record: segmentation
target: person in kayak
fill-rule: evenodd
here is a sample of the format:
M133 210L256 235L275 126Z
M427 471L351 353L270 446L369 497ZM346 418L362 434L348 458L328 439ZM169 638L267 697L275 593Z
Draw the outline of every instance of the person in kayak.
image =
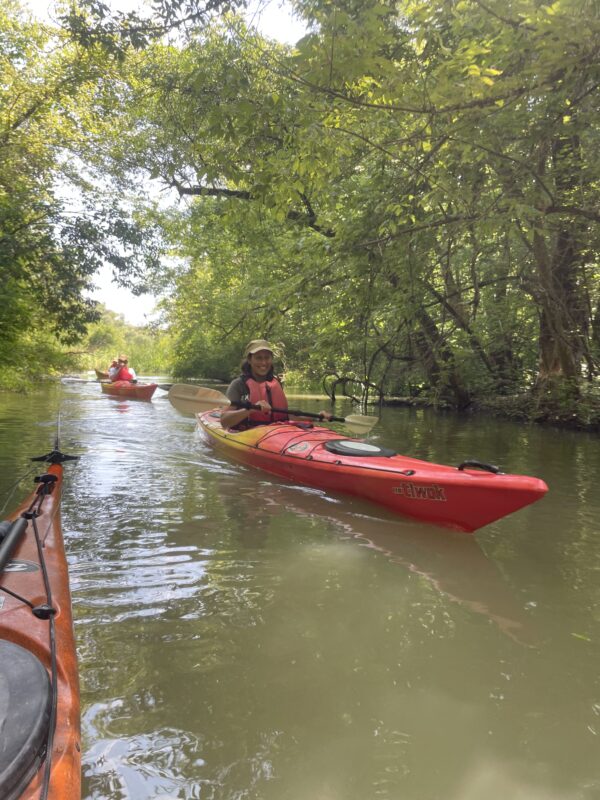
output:
M109 378L111 382L122 381L128 381L132 382L136 380L136 375L135 370L128 365L128 359L126 355L120 354L116 362L115 366L111 366L109 369Z
M245 359L242 364L242 374L231 382L225 393L233 407L223 411L221 415L221 423L224 428L244 429L258 425L263 425L278 421L286 421L289 417L285 411L272 412L272 408L287 410L288 405L286 396L280 381L273 373L273 349L269 342L263 339L249 341L244 352ZM260 410L252 410L240 407L247 402L260 407ZM331 414L326 411L321 411L324 420L330 419Z
M96 374L99 379L109 379L114 370L114 374L117 374L119 368L118 361L116 356L107 367L106 370L96 370Z

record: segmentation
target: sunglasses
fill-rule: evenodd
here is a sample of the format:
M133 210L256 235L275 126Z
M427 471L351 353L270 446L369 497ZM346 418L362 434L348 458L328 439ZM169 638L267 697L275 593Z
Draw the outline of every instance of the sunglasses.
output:
M129 362L126 360L118 360L119 365L120 364L124 364Z

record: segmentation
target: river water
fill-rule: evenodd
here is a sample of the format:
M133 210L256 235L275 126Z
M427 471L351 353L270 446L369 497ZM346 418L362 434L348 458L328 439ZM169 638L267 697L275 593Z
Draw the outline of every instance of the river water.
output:
M96 382L73 382L49 386L25 397L0 393L0 501L9 509L31 489L29 481L14 482L29 469L28 458L52 449L60 410L61 449L82 458L66 467L63 526L70 567L82 696L83 798L113 800L163 798L215 800L583 800L600 797L600 450L598 436L425 411L386 408L370 439L413 456L456 465L467 457L497 463L506 471L541 476L551 488L544 500L472 535L449 532L392 515L367 503L292 485L227 460L200 439L193 418L177 412L159 390L151 403L103 397ZM348 414L352 409L339 403L335 413ZM308 411L322 406L302 400Z

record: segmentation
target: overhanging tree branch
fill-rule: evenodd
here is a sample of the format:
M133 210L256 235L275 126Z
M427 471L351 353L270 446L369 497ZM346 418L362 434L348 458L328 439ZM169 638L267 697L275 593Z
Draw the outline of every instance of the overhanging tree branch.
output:
M185 186L173 177L169 181L169 185L177 190L180 196L191 196L225 198L232 198L250 201L259 199L248 190L229 189L224 187L190 186ZM302 201L306 209L306 213L290 209L286 214L286 219L291 221L300 223L320 234L329 238L335 238L335 230L318 225L316 221L316 215L306 195L300 194Z

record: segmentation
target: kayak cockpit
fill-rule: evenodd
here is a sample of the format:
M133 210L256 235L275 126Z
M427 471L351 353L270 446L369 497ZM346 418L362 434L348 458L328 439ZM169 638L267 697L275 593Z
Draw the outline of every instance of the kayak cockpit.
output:
M52 722L52 689L46 668L34 654L13 642L0 640L0 730L2 734L2 745L0 749L0 784L3 800L12 800L19 797L38 770L45 756Z

